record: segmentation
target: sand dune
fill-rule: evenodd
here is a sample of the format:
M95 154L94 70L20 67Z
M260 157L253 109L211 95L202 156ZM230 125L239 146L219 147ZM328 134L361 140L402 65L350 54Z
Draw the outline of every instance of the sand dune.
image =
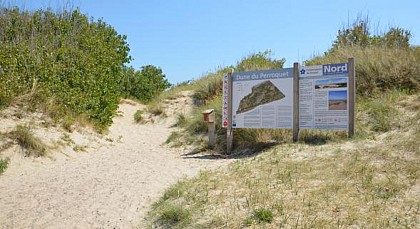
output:
M61 153L51 153L54 160L46 158L25 162L29 160L24 158L18 163L11 164L8 170L0 176L0 228L129 228L138 226L151 204L156 201L166 188L184 176L194 176L202 169L219 167L227 164L227 161L217 160L184 159L181 154L186 152L175 151L162 145L170 133L170 127L174 122L173 118L164 119L152 124L139 125L133 123L133 116L136 111L145 107L134 103L121 103L119 110L120 116L115 119L109 133L105 138L111 141L96 142L97 147L88 147L87 152L72 154L60 158ZM183 97L168 105L169 115L186 110L191 102L189 97Z

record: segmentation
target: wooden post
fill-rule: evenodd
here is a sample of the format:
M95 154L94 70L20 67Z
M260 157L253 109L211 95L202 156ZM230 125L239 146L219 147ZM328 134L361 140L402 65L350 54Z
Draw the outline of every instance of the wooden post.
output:
M208 138L209 136L208 147L209 149L213 149L215 145L216 141L215 128L215 119L216 115L215 114L214 109L209 109L202 112L203 116L205 122L207 122L208 128Z
M232 83L232 76L234 71L232 68L228 74L228 117L227 136L227 154L230 154L232 150L233 140L232 118L232 88L233 90Z
M348 77L349 83L348 88L349 92L349 96L348 100L349 104L348 119L348 137L350 138L354 136L355 132L355 105L356 87L355 80L356 82L355 69L355 62L354 58L349 58L348 61L348 69L349 79Z
M209 149L213 149L216 143L215 125L215 122L208 122L208 130L209 140L208 145Z
M293 96L294 94L293 103L293 142L295 142L298 140L299 132L299 65L298 63L294 63L293 70L293 75L294 73L293 80Z

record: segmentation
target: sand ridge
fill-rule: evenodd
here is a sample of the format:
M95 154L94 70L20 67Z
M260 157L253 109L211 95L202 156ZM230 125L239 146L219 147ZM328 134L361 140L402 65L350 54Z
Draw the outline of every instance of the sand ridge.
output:
M149 207L156 201L166 188L184 176L193 176L198 174L200 170L220 167L226 165L229 161L221 160L210 160L188 159L183 158L180 154L188 152L178 152L163 145L170 133L174 122L173 113L185 111L191 103L189 96L184 96L168 105L170 117L154 123L140 125L133 123L133 115L139 109L145 109L142 105L134 103L121 103L119 109L119 116L114 119L114 123L110 128L107 138L112 139L112 145L100 141L98 147L88 148L88 152L67 156L62 160L37 159L33 162L11 166L4 174L0 175L0 228L130 228L139 226Z

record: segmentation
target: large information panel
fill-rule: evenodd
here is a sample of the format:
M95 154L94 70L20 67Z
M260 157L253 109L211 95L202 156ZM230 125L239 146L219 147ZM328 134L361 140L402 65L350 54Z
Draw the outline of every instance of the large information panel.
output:
M240 72L232 74L232 128L280 128L291 129L293 126L293 68L286 68L284 69L269 70L248 72Z
M320 129L343 130L348 129L349 106L348 101L349 96L348 89L348 78L349 74L348 69L348 63L342 63L336 64L300 67L299 88L299 123L300 129Z

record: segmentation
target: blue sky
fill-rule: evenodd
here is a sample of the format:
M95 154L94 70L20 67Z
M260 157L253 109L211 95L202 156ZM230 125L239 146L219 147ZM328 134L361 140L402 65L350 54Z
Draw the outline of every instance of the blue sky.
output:
M316 80L315 84L316 83L318 85L323 85L335 83L347 83L347 78L326 78L328 79L320 80Z
M256 1L245 0L102 0L0 0L5 5L14 4L26 9L47 8L58 9L66 5L80 8L82 12L96 19L101 18L111 25L121 34L127 35L131 50L130 55L135 59L129 64L138 69L142 66L150 64L160 67L172 84L192 79L196 79L217 68L236 64L240 59L252 53L270 49L274 53L273 58L286 58L285 67L291 67L294 62L302 62L317 54L321 54L329 48L337 35L337 31L349 22L352 23L358 15L369 15L373 31L382 31L391 26L398 26L412 31L413 36L411 44L420 46L420 1L416 0L384 1L385 0L317 1L303 0L299 1L263 0Z
M347 100L347 91L329 91L329 100Z

